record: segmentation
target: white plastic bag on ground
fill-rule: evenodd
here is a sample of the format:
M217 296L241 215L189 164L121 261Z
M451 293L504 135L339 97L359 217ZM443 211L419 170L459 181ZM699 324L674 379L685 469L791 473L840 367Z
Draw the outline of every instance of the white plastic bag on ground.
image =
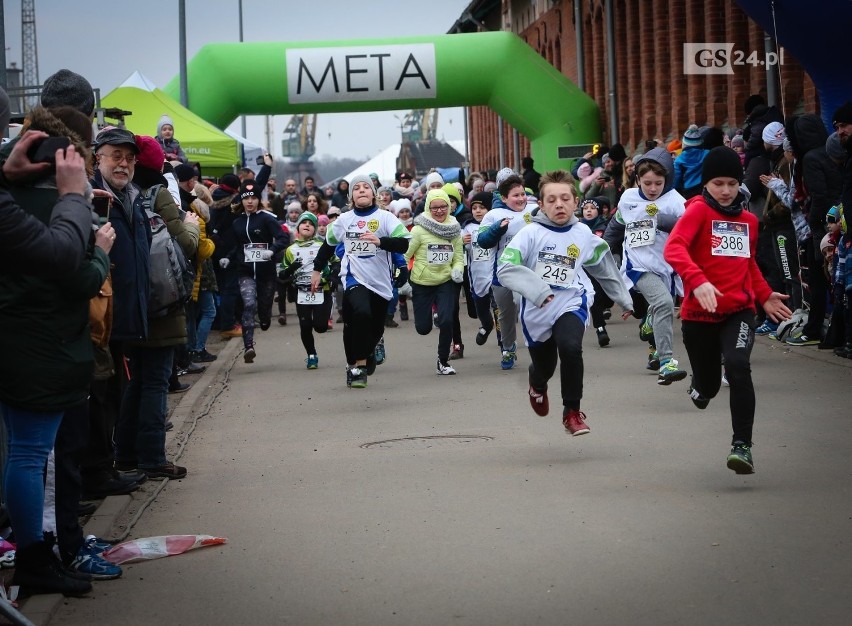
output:
M110 562L118 565L130 562L148 560L177 555L201 547L226 544L228 539L206 535L171 535L137 539L121 543L103 553L102 557Z

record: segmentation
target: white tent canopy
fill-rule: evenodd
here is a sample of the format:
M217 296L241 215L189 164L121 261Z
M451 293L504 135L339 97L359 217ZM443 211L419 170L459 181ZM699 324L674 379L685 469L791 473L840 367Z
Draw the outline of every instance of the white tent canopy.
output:
M380 182L384 185L393 185L397 168L396 162L400 152L401 144L392 144L368 161L343 177L348 181L355 175L375 173L379 176ZM464 140L453 140L445 142L464 155L465 148L465 144Z

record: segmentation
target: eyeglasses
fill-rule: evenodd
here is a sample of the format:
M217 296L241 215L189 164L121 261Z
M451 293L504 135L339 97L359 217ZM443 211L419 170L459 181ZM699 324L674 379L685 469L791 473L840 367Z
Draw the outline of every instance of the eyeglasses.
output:
M430 210L434 211L435 210L446 210L448 209L448 205L444 204L440 205L436 205L433 203L429 205Z
M115 152L111 154L99 153L101 157L111 160L114 164L118 164L125 160L129 165L134 164L137 159L136 155L132 154L126 154L118 152Z

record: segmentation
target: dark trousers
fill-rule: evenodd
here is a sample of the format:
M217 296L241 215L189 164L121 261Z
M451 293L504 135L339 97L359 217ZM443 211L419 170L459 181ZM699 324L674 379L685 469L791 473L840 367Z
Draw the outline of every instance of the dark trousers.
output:
M575 313L568 312L558 318L553 327L551 336L547 341L529 346L531 362L529 369L529 383L535 389L541 391L546 390L548 382L555 372L558 357L560 364L560 371L562 402L565 409L579 410L583 389L584 363L582 353L582 344L585 328L583 321Z
M296 305L297 316L299 320L301 339L308 356L316 354L316 349L313 334L315 332L320 334L325 333L328 329L328 321L330 316L332 305L332 299L330 290L323 293L324 299L322 304L314 305Z
M593 277L589 276L595 291L594 301L590 310L593 325L596 329L607 326L604 317L604 310L612 307L614 304L613 300L606 294L598 282Z
M82 489L82 481L80 469L80 463L86 450L89 431L88 404L84 402L66 410L59 428L54 446L55 488L55 513L57 534L56 538L63 563L70 564L83 542L83 532L79 523L78 512Z
M755 394L751 376L750 355L753 347L755 322L752 311L741 311L720 322L682 321L683 339L693 373L692 386L704 397L710 399L716 396L721 386L722 364L724 358L725 373L730 386L730 406L733 434L732 441L741 441L751 445L755 408Z
M805 243L804 250L809 269L807 281L810 293L810 309L807 322L801 333L811 338L821 339L823 325L826 313L826 303L828 291L828 281L822 269L823 265L823 258L819 248L820 241L825 234L824 230L819 230L812 227L812 238Z
M110 378L103 380L93 380L91 384L88 411L88 434L86 451L80 467L85 484L95 484L107 478L114 462L114 449L113 434L120 410L124 391L129 379L129 372L125 362L123 344L119 342L110 342L109 347L116 373Z
M461 334L460 317L460 296L463 284L451 282L455 292L454 298L453 317L452 344L456 345L463 346L463 342Z
M343 339L347 364L354 365L359 361L364 361L373 351L383 335L388 301L362 285L356 285L344 290L342 314L344 322Z
M774 229L770 231L774 246L775 259L782 287L781 293L791 296L786 304L793 311L802 307L802 290L796 234L792 225L788 228Z
M456 284L450 280L435 286L426 286L412 283L413 310L415 321L415 328L418 334L427 335L432 331L433 325L432 309L435 304L437 308L437 323L439 331L438 348L438 358L442 363L446 363L449 357L453 334L453 316L458 300L459 291Z
M217 268L216 275L217 283L220 297L219 314L219 326L220 330L229 330L237 323L238 315L238 307L240 302L239 279L239 272L237 268L231 268L225 269Z
M476 316L479 320L480 326L490 333L494 327L494 316L492 306L492 299L490 289L484 296L478 297L471 295L470 297L473 302L475 309Z
M240 294L243 305L242 324L244 345L246 349L254 345L255 316L257 315L261 325L266 327L270 326L276 283L274 277L256 279L248 276L241 276L238 281Z

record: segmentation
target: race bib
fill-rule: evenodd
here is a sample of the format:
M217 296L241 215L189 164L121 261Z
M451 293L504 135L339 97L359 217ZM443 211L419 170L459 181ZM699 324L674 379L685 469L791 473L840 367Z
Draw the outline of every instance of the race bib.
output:
M653 219L645 219L628 223L626 226L626 243L629 248L641 247L651 245L655 243L656 230Z
M472 262L490 262L493 258L493 248L480 248L475 242L472 247Z
M249 243L244 245L244 262L249 263L254 263L266 261L267 259L262 258L261 252L268 249L268 244L264 243Z
M359 239L363 233L358 231L347 231L345 235L345 245L346 253L352 256L359 257L371 257L376 255L377 246L371 242Z
M312 293L309 288L299 288L297 292L297 304L306 305L316 305L324 303L324 292L321 290Z
M536 266L536 273L543 280L550 285L560 287L568 287L574 282L576 260L567 256L555 254L549 252L539 251Z
M712 222L711 245L711 252L713 256L720 256L750 258L749 235L748 224L737 222L720 221L715 220Z
M452 244L427 244L427 263L431 265L445 265L449 263L453 255L453 248Z

